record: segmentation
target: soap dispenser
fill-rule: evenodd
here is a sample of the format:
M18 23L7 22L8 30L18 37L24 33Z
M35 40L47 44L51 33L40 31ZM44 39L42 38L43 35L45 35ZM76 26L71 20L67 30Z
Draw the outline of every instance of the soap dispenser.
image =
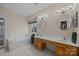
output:
M72 32L72 42L76 44L77 38L77 32Z

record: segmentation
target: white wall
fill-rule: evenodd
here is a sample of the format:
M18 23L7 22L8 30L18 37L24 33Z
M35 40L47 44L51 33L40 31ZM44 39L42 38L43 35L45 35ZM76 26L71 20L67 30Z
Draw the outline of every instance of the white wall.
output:
M57 3L59 4L55 4L53 5L48 8L42 10L36 13L31 16L30 16L26 19L34 18L34 17L42 15L47 14L47 19L46 30L45 30L47 34L57 34L63 36L68 36L69 34L68 35L69 31L69 30L64 31L59 29L57 25L57 21L59 20L56 19L56 15L55 14L56 10L61 10L61 9L71 5L73 4L67 3L69 4L63 3Z
M28 27L26 21L25 22L26 18L22 16L20 16L10 12L11 11L5 8L0 7L0 16L4 16L5 17L6 25L5 27L6 31L5 29L6 33L6 39L11 40L18 40L16 41L21 40L23 40L24 39L26 34L28 34L28 28L27 30Z
M69 3L58 3L56 4L55 4L51 6L48 8L42 10L28 17L27 18L27 19L34 18L34 17L42 15L47 14L47 18L46 31L45 29L46 34L52 35L53 34L59 35L65 37L63 36L70 37L71 37L71 34L73 30L72 29L64 30L60 30L57 25L57 23L58 19L57 19L55 14L56 10L61 10L63 8L67 7L74 4ZM78 7L79 7L79 6L78 5ZM78 10L79 10L79 9L78 8ZM79 28L79 27L78 26L78 28ZM79 31L79 30L78 29L78 31Z
M21 16L11 13L8 9L0 7L0 16L5 16L6 18L6 30L7 36L6 34L6 39L13 40L23 40L25 36L25 34L28 34L28 26L26 22L26 20L35 18L37 16L44 15L42 14L47 14L48 15L47 19L46 30L45 29L46 34L56 34L62 36L71 36L71 29L64 31L59 29L57 25L57 21L58 21L56 18L54 13L55 13L57 9L58 9L58 10L66 7L70 5L73 5L71 4L64 4L66 3L60 4L59 3L54 5L53 5L48 8L46 8L30 16L26 18L22 16ZM79 32L77 35L79 36ZM79 31L78 29L77 32ZM78 9L79 11L79 8ZM78 28L79 29L79 26Z

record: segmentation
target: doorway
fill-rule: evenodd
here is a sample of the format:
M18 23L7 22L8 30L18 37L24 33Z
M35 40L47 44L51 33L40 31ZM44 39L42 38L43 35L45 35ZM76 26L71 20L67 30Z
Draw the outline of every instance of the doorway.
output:
M37 32L37 21L31 21L33 22L29 22L28 25L29 28L28 28L30 36L32 34L36 34Z
M0 45L1 47L4 43L5 35L5 18L4 17L0 17Z

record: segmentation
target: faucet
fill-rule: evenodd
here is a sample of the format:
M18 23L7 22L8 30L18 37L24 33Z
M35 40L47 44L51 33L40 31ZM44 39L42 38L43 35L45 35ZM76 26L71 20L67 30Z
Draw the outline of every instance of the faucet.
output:
M66 40L66 37L64 37L64 40Z

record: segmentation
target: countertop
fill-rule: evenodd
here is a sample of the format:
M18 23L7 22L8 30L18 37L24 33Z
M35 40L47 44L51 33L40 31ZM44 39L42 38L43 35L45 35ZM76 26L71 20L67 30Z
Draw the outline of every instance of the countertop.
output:
M43 39L52 41L60 43L69 45L77 47L79 47L79 46L78 42L77 44L74 44L71 40L71 38L67 38L67 36L64 41L64 37L63 37L56 35L43 35L41 36L34 36L37 38L42 38Z

